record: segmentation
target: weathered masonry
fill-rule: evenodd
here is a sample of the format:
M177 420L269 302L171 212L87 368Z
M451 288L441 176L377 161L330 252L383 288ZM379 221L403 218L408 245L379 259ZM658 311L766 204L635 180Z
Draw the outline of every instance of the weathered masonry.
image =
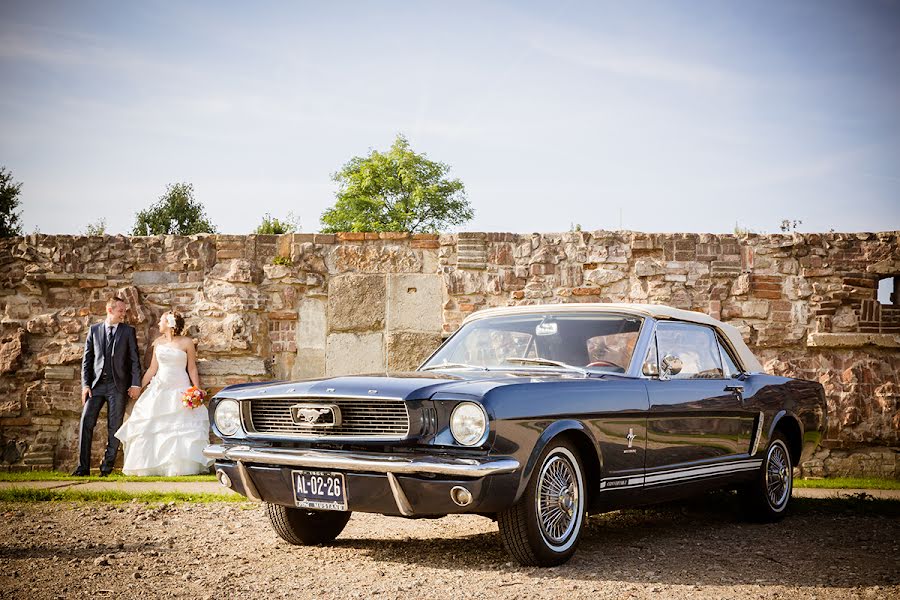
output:
M451 235L368 234L249 236L74 237L37 235L0 240L0 469L67 468L74 462L80 405L79 366L87 325L103 318L105 298L114 293L126 297L142 348L152 339L159 313L172 307L184 313L199 350L203 383L212 390L237 381L412 369L469 313L483 307L522 303L610 301L621 302L658 302L707 313L738 326L769 372L818 380L826 387L830 424L819 454L801 467L809 475L855 474L900 477L900 298L900 232L763 235L660 234L598 231L551 234L463 233ZM895 289L891 300L878 302L879 284ZM95 456L106 437L97 427Z

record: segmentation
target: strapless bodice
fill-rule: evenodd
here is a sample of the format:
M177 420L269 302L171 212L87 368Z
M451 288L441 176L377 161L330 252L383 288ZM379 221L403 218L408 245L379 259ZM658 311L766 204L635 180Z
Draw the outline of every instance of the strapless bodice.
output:
M163 345L156 345L155 352L158 366L158 370L155 377L158 379L160 384L166 387L181 387L186 390L190 385L190 381L186 370L187 362L187 354L182 350L171 346Z

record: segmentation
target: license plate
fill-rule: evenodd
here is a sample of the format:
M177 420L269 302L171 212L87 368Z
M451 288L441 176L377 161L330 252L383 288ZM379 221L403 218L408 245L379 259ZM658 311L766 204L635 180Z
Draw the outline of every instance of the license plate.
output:
M313 471L293 471L292 476L296 507L320 510L326 510L347 511L347 506L344 473Z

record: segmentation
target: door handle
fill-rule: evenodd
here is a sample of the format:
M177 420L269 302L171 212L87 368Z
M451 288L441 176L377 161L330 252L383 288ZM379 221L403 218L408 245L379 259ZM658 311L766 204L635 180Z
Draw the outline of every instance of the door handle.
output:
M737 384L731 385L726 385L724 389L725 391L729 391L738 396L742 403L744 399L743 397L744 387L745 386Z

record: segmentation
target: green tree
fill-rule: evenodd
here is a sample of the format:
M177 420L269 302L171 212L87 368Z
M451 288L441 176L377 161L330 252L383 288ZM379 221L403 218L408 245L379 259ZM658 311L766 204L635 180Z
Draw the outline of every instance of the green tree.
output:
M429 160L424 154L418 154L411 149L406 138L399 134L387 153L374 150L366 157L354 157L332 176L339 185L335 205L323 213L321 219L323 232L381 232L385 231L420 232L435 232L449 225L459 225L472 219L474 212L466 199L464 185L460 180L447 178L450 167L446 164Z
M21 212L16 212L16 208L20 205L20 201L18 197L22 186L21 182L17 183L13 183L13 177L11 172L7 171L5 167L0 167L0 237L10 237L22 235L22 224L20 220Z
M177 183L168 185L166 191L157 202L148 208L137 213L132 235L152 235L167 234L190 235L200 233L215 233L216 229L206 216L202 204L194 199L193 185L188 183Z
M299 219L289 212L284 220L280 220L276 218L272 217L270 213L266 213L263 218L262 223L255 229L254 233L259 234L280 234L293 233L300 230Z
M87 225L84 230L83 234L87 236L102 236L106 234L106 230L107 224L105 218L101 217L96 221Z

